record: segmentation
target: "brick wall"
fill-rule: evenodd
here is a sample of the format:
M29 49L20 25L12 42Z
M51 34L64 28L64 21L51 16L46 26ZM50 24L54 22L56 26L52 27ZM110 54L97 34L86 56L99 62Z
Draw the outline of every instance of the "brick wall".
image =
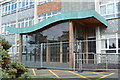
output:
M57 1L45 3L45 4L38 5L38 13L37 11L38 15L45 13L53 12L61 9L61 0L57 0Z

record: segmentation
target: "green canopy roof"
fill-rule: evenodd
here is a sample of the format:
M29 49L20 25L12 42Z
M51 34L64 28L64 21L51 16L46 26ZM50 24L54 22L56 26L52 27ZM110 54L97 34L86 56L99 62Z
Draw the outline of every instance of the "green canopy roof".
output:
M106 26L108 26L108 24L106 20L94 10L88 10L84 11L79 11L73 12L63 13L56 15L41 22L29 27L20 28L8 27L7 26L7 31L9 31L11 33L21 33L19 34L25 33L29 33L40 29L50 24L54 23L58 21L66 20L77 19L84 19L92 17L96 18L98 20Z

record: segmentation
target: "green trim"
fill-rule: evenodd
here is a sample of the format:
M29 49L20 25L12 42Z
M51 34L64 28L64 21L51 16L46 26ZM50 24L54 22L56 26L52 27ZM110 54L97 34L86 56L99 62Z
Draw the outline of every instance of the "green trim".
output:
M40 29L50 24L54 23L58 21L66 20L75 19L82 19L86 18L93 17L97 19L106 26L108 26L108 25L107 21L94 10L88 10L84 11L80 11L65 13L59 14L45 20L39 23L29 27L19 28L17 28L7 27L7 31L9 31L11 33L21 33L19 34L25 33L29 33Z

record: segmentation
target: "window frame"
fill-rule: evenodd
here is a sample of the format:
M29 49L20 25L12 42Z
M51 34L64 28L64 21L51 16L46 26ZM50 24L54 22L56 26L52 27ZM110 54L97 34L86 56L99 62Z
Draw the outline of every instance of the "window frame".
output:
M118 36L117 33L116 34L111 34L111 35L105 35L103 37L101 37L101 41L102 41L101 45L103 45L104 44L105 46L103 47L103 46L101 46L101 51L106 51L107 54L107 51L109 52L109 51L115 51L115 54L117 54L119 49L118 46L120 45L118 44ZM115 42L114 42L116 46L115 48L111 48L109 46L110 45L110 40L115 40ZM107 45L105 40L107 40ZM107 46L107 47L106 47Z
M116 18L120 17L120 16L117 15L120 15L120 10L118 13L117 10L117 3L120 3L120 1L114 0L112 1L114 2L104 2L102 5L101 2L99 4L100 14L107 19ZM114 13L109 14L108 11L108 5L111 5L109 4L113 4L114 8ZM106 6L106 14L101 14L101 8L102 6Z
M62 13L59 11L55 11L53 12L52 12L44 14L39 15L38 18L39 22L43 21L51 17Z

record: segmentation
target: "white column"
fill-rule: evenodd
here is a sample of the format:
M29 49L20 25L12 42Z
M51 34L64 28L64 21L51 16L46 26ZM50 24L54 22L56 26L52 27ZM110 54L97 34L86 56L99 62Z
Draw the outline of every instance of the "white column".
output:
M2 5L0 5L0 11L1 9L0 14L0 35L2 32Z
M17 0L16 3L17 7L16 5L16 28L18 28L18 10L19 4L18 6L19 0ZM19 35L17 34L15 34L15 51L13 52L17 53L17 42L19 38ZM14 53L14 55L15 55L15 54Z
M16 28L18 28L18 10L19 6L18 3L19 5L19 0L17 0L17 4L15 5L17 5L16 10Z
M116 33L116 52L118 55L118 33Z
M101 41L100 32L100 28L98 27L96 27L96 54L101 54ZM97 58L97 63L100 63L100 55L98 55Z
M99 14L100 12L99 1L100 0L95 0L95 12L96 10Z
M37 24L38 22L38 17L37 13L38 11L37 7L38 3L38 0L35 0L34 5L34 24Z

